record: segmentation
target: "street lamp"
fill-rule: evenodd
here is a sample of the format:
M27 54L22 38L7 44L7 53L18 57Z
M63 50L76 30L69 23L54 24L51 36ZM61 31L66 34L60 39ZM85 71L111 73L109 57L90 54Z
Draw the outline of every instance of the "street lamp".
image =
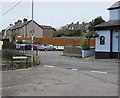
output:
M33 62L34 62L33 59L33 54L34 56L33 51L33 35L34 31L33 22L33 16L34 12L33 14L34 8L33 10L34 6L33 0L32 1L32 29L31 34L32 32L31 37L32 42L31 45L32 43L31 48L31 62L32 64L31 64L33 68Z
M118 62L120 58L120 31L118 31Z

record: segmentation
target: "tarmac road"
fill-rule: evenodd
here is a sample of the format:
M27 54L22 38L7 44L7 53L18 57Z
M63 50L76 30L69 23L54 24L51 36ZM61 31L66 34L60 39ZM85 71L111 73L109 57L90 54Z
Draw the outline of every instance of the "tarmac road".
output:
M70 57L62 56L62 51L40 51L39 54L41 58L41 66L36 67L27 69L23 69L14 71L6 71L2 72L2 88L0 88L1 91L2 89L2 95L5 96L117 96L118 94L118 63L112 62L107 61L107 62L93 60Z
M96 73L89 72L85 71L80 71L68 69L61 68L44 65L44 66L26 69L21 70L11 71L2 72L2 95L5 96L117 96L118 94L118 87L116 79L117 78L116 76L112 74ZM103 77L109 79L105 80L104 81ZM98 78L99 76L99 80Z
M109 73L116 74L117 76L118 72L118 64L117 60L109 60L105 62L103 61L92 59L91 60L87 59L78 58L72 57L60 56L64 54L63 53L62 51L39 51L39 55L41 58L41 64L44 65L50 65L59 67L64 68L68 68L68 69L70 68L77 69L81 71L100 71Z

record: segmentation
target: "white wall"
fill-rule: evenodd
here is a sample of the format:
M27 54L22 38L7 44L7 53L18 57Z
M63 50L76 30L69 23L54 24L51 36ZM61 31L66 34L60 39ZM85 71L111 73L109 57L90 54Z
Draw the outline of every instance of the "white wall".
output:
M117 33L115 29L113 32L113 38L112 36L113 40L112 45L113 45L112 48L113 49L112 52L118 52L118 30Z
M110 52L110 30L101 30L96 32L99 34L99 37L96 38L96 46L95 51L98 52ZM100 45L100 36L104 36L105 38L105 44L104 45Z
M0 41L0 50L2 50L3 41Z
M95 55L95 49L92 49L88 50L82 50L82 58L83 58Z
M119 46L118 44L119 48L119 53L120 51L120 30L118 30L118 34L119 38L118 40Z
M110 15L110 20L116 20L120 19L120 8L118 9L110 10L110 14L109 17Z

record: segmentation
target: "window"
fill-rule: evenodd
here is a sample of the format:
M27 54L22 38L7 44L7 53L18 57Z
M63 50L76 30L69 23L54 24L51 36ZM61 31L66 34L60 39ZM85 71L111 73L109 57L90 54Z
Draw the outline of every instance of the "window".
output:
M100 38L100 45L104 45L105 43L105 38L106 37L102 36Z

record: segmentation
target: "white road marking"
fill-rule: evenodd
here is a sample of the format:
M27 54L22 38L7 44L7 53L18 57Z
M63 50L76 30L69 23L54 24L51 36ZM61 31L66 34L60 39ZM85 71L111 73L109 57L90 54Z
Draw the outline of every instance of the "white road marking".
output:
M60 59L55 59L61 61L72 62L76 62L74 61L64 60Z
M78 61L72 61L59 59L56 59L56 60L69 62L75 63L79 63L88 64L93 64L90 62L82 61L76 62Z
M43 65L46 67L52 67L52 68L56 66L47 65Z
M97 71L93 70L91 72L98 73L109 74L107 72Z
M28 87L35 86L35 85L28 84L26 85L22 85L18 86L20 85L14 86L10 86L1 88L1 89L5 89L16 88Z
M79 69L72 69L70 70L76 71Z

